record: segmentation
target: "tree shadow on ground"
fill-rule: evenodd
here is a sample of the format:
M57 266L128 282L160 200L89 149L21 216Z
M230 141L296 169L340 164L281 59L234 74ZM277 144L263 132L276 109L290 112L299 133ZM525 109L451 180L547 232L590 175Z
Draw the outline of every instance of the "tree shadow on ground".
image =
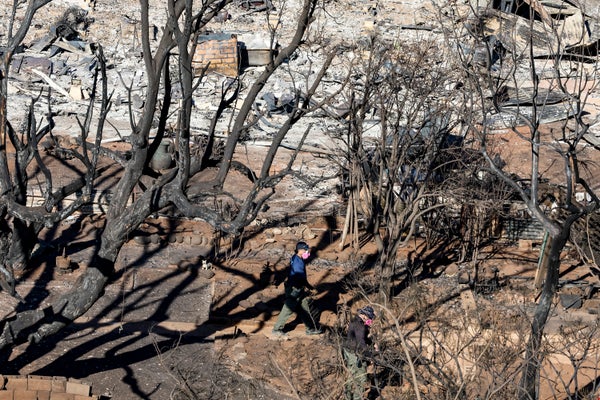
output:
M178 296L195 289L192 284L199 279L197 270L191 267L188 271L175 270L119 296L99 310L89 322L76 322L40 343L27 345L8 362L3 363L3 374L18 374L21 369L30 364L42 365L32 373L38 375L61 375L76 378L84 378L104 371L115 377L128 387L127 391L135 397L127 397L121 394L115 397L121 399L136 398L163 399L168 397L160 385L177 385L178 376L167 380L169 371L164 364L177 365L172 355L175 348L188 355L196 351L200 356L185 361L191 366L199 359L209 360L212 356L212 339L206 339L224 327L203 322L195 330L184 334L175 328L167 328L156 325L169 319L168 310ZM155 311L139 322L115 322L114 310L121 308L125 318L130 313L148 306L150 303ZM153 298L153 291L177 277L179 283L169 283L170 290L167 295L159 299ZM207 375L205 383L208 387L215 377ZM154 371L146 371L147 364L153 367ZM223 398L216 393L214 398ZM43 359L50 360L44 365Z
M86 322L75 322L63 331L39 344L27 345L24 350L5 363L4 373L17 373L26 366L42 359L49 359L46 364L40 363L34 374L62 375L81 378L102 372L108 372L118 377L131 393L143 398L150 398L162 388L148 384L152 379L143 382L133 365L155 359L163 350L165 355L177 347L209 345L213 337L228 338L228 329L243 320L263 320L252 333L258 332L281 308L283 300L283 289L278 296L274 296L259 307L252 307L240 311L237 307L240 301L260 292L272 281L283 281L284 270L257 276L242 267L234 268L215 262L216 267L236 278L246 280L245 288L211 310L212 318L197 325L195 329L183 334L175 328L156 325L170 319L169 311L179 297L198 289L197 285L201 265L191 265L186 270L174 269L146 282L124 291L128 274L143 267L148 260L164 249L160 246L146 248L137 258L127 261L127 265L120 268L111 282L122 286L119 295L106 302ZM351 282L356 279L356 274L363 274L373 267L374 255L361 259L360 266L351 262L347 272L332 279L329 270L323 276L325 282L312 282L319 288L321 294L314 303L321 312L330 311L337 316L341 296L352 290ZM314 255L318 256L320 250L330 245L334 236L326 238L321 237L315 245ZM356 303L366 300L360 292L345 301L344 306L350 308ZM155 296L162 285L168 285L169 291L159 298ZM315 261L313 267L325 269L329 267L328 263ZM138 313L137 322L127 322L127 315ZM165 371L154 371L154 375L163 376ZM275 262L286 262L287 254ZM249 242L241 242L239 248L243 249ZM288 327L293 328L297 321L290 321ZM52 271L53 265L49 264L47 268ZM219 315L227 318L218 320ZM124 316L114 315L120 312Z

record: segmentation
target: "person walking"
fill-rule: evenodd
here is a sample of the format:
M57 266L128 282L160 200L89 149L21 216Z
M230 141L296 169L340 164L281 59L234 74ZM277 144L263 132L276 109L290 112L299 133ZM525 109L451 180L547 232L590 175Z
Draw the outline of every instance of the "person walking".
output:
M290 267L288 276L284 285L285 289L285 301L277 320L273 328L272 332L274 336L285 336L284 327L287 321L294 312L298 313L302 321L305 326L307 335L317 335L323 333L319 325L317 319L317 311L313 307L309 291L315 290L307 280L305 261L310 258L310 246L305 242L301 241L296 244L295 252L290 261Z
M376 315L371 305L358 310L357 315L351 320L348 326L346 337L343 343L342 351L344 362L349 373L349 377L344 384L345 393L346 400L359 400L363 399L366 386L368 380L367 375L367 360L373 356L373 352L377 350L377 346L371 344L370 328Z

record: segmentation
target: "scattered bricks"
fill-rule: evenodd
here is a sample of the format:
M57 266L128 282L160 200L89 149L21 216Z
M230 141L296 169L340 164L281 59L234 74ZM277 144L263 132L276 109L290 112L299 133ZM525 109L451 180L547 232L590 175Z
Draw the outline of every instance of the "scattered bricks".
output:
M6 381L5 389L22 390L27 390L27 377L25 377L17 375L5 375Z
M69 379L66 384L66 392L70 394L80 395L85 396L90 396L91 392L91 388L90 385L81 382L81 381L73 379Z
M14 392L13 390L0 390L0 400L14 400L13 396Z
M66 392L66 382L67 384L66 378L62 377L53 377L52 382L52 388L51 392L53 393Z
M52 378L50 377L30 375L26 378L28 378L28 387L27 385L28 390L33 390L33 391L37 390L42 391L52 391Z
M192 64L195 75L199 75L204 68L208 65L208 71L211 71L223 74L227 76L237 76L239 71L239 54L237 36L232 34L211 34L199 36Z
M38 400L37 391L26 390L22 390L18 389L14 391L14 400Z
M97 400L99 399L98 396L92 395L88 396L76 395L74 396L74 400Z

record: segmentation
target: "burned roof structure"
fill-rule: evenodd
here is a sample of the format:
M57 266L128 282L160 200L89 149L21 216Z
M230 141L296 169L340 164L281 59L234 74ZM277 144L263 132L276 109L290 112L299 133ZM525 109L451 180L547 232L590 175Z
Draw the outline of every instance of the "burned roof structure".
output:
M551 82L557 78L555 66L563 61L576 60L590 65L597 61L598 51L600 44L600 25L598 17L598 5L592 5L592 1L562 0L490 0L485 9L479 9L476 16L477 22L476 36L481 40L480 46L474 55L477 62L488 69L493 75L502 74L502 60L511 59L517 79L512 83L515 87L502 85L491 95L500 108L497 113L486 116L485 124L492 129L503 129L520 125L527 119L536 118L538 123L549 123L570 118L576 109L569 101L565 93L560 92ZM530 69L523 59L532 57L528 62L535 65L537 77L541 80L536 84L531 81ZM566 77L572 67L565 64L563 69Z
M484 32L486 36L495 35L508 49L523 50L531 44L534 57L546 57L560 54L591 58L597 56L600 37L600 25L598 21L598 6L593 10L592 1L539 0L492 0L483 18Z

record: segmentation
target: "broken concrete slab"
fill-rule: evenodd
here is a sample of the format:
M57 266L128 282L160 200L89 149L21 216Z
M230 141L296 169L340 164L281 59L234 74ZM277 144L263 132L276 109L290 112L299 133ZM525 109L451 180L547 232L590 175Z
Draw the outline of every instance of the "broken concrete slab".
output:
M573 294L564 294L560 293L559 296L561 304L562 305L564 309L578 309L582 307L583 302L581 296L580 296Z
M12 60L11 65L11 70L17 74L21 74L26 72L30 72L35 69L48 75L52 73L53 69L53 62L47 58L43 57L39 57L24 55L18 55Z
M499 113L490 115L485 119L484 123L489 129L496 130L504 130L524 125L526 120L530 120L533 116L534 111L533 107L521 106L517 107L503 107L503 111ZM540 124L546 124L566 119L574 115L574 109L566 104L561 103L557 104L551 104L537 107L535 111L536 112L537 120Z

